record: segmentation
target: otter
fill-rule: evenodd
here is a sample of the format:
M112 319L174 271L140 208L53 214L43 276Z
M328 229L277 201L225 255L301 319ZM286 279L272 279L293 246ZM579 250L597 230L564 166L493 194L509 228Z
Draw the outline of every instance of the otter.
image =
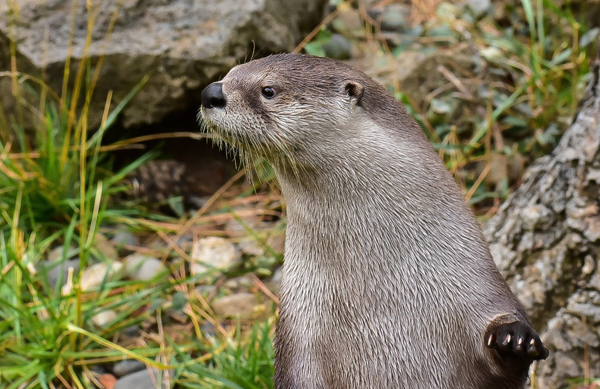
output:
M200 114L204 126L248 162L258 155L272 163L287 205L287 233L280 297L280 311L275 340L275 387L280 389L297 388L516 389L525 386L530 363L548 357L548 352L530 322L527 315L495 266L478 224L461 191L417 123L386 89L363 73L335 60L298 54L278 54L236 66L220 82L212 83L202 91Z

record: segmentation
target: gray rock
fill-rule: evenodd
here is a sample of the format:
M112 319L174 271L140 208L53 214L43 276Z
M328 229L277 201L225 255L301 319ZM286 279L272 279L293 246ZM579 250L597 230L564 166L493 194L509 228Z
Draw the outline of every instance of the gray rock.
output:
M549 357L533 366L537 380L532 387L543 389L571 387L572 379L600 376L600 274L598 258L600 247L600 223L598 201L598 176L597 169L600 159L599 103L600 67L595 66L592 80L580 104L580 109L574 122L564 134L552 154L539 159L526 169L521 186L510 196L485 226L484 234L488 240L494 259L509 285L530 315L532 322L550 351Z
M108 240L103 234L97 233L94 237L92 255L100 261L109 260L113 261L118 259L118 253L113 243Z
M324 44L323 48L327 57L336 59L341 60L346 60L351 58L352 54L352 43L343 36L339 34L333 34L330 41Z
M253 318L255 312L254 308L259 303L257 298L254 294L248 293L238 293L232 295L219 298L212 303L212 307L216 315L224 318L229 317L245 319Z
M277 295L278 295L280 291L281 281L283 273L283 267L279 267L274 271L273 275L269 279L265 281L265 285L270 289L270 291Z
M138 360L131 359L127 359L116 363L113 368L113 374L118 377L122 377L126 375L140 371L146 369L146 365Z
M116 278L123 266L120 262L101 262L93 265L84 270L80 280L80 283L82 290L86 291L97 288L105 279L108 281Z
M216 237L207 237L199 240L193 249L191 257L193 261L191 266L192 274L200 274L212 268L221 269L227 268L236 262L242 257L233 244L224 238Z
M154 376L154 379L151 375L151 373L146 367L144 369L131 374L126 375L119 379L113 389L152 389L157 388L158 381L162 382L161 387L166 388L171 387L167 383L164 372L160 373L161 378L159 381L159 372L155 369L151 369ZM174 377L171 373L169 376Z
M62 262L51 262L50 260L40 263L39 267L41 272L46 272L48 279L49 285L54 288L61 277L61 286L65 284L68 278L69 267L73 269L73 274L76 274L79 270L79 259L71 259L60 263Z
M70 259L78 255L79 253L79 249L72 246L68 248L66 255L64 253L65 249L65 247L64 246L60 246L53 249L48 253L47 258L48 262L53 262L61 260L64 254L65 259Z
M384 31L390 31L401 32L410 26L410 22L411 6L406 4L394 3L387 6L383 12L381 16L381 29Z
M481 14L488 11L492 6L492 4L491 0L467 0L467 3L470 8L478 14Z
M121 334L124 336L129 337L136 337L140 335L140 330L139 326L135 325L131 325L122 330Z
M124 259L125 269L125 273L131 278L135 280L140 280L144 281L149 280L166 271L165 265L157 258L141 254L132 254Z
M169 113L198 106L202 88L212 81L224 75L233 66L248 59L256 53L262 56L276 52L290 52L321 21L327 0L271 0L257 1L235 0L174 0L170 1L158 0L138 1L124 1L94 2L93 8L98 10L89 54L94 65L103 54L104 62L90 107L90 128L97 127L100 122L107 94L113 90L113 109L145 75L153 75L123 112L122 120L125 126L158 122ZM45 67L47 83L60 94L65 62L69 50L71 18L73 3L60 0L20 0L16 32L20 70L36 74ZM85 46L88 20L85 2L81 0L75 16L72 47L73 57L70 73L75 76ZM12 3L3 1L0 5L0 71L10 69L10 60L8 39L12 17L7 17ZM9 107L14 104L10 90L10 80L1 79L0 88L0 103ZM109 42L105 42L109 25L119 3L120 7ZM47 35L47 31L52 31L47 41L41 38Z
M92 323L98 327L103 328L107 327L110 324L116 319L117 315L116 311L110 310L104 310L94 315L91 319Z
M137 246L138 244L138 240L136 236L130 232L128 231L121 231L117 233L116 233L111 240L111 241L114 245L118 247L122 247L127 245L132 246Z

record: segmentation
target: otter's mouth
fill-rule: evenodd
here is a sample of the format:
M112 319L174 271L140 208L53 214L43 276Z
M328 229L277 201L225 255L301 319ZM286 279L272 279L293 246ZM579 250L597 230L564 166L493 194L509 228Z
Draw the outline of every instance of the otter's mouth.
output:
M235 142L237 138L234 134L228 127L223 125L218 118L213 117L217 114L210 109L205 109L204 107L200 107L197 118L199 124L203 131L214 135L217 139L219 138L230 143L238 143Z

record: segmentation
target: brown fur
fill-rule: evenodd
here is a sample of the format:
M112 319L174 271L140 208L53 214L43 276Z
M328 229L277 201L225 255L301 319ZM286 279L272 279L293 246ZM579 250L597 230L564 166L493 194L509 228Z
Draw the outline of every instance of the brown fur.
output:
M333 60L290 54L267 57L236 67L222 80L222 91L227 101L226 107L200 109L206 125L249 161L258 154L268 159L275 168L288 208L288 225L279 322L276 339L276 388L378 388L443 389L523 388L530 361L545 357L543 347L523 310L494 265L480 229L459 188L414 120L385 88L349 66ZM510 333L512 339L531 341L534 348L529 356L499 344ZM274 88L277 94L271 99L260 94L265 85Z

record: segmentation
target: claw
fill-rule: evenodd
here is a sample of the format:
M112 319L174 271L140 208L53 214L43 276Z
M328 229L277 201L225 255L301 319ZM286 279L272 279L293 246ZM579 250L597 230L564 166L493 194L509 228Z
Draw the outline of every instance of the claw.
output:
M488 347L492 347L495 340L495 338L494 334L491 334L488 339L487 345Z
M534 329L527 323L520 321L516 321L491 327L485 335L485 345L489 348L493 349L504 359L514 359L522 361L523 364L530 363L534 360L546 359L549 353L548 349L545 348Z

